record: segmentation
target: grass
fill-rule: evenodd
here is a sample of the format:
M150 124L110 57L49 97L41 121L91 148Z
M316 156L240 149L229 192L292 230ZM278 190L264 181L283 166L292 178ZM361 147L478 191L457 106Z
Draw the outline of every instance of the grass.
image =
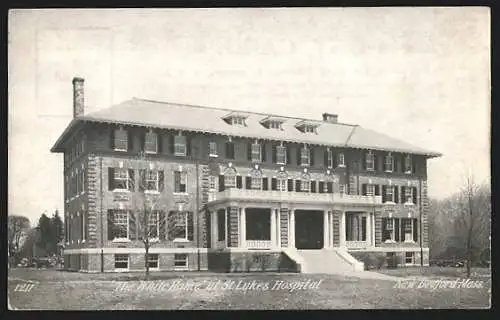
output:
M185 310L198 309L228 310L233 309L362 309L451 308L489 308L491 280L486 278L484 288L436 289L407 289L399 287L395 281L348 278L334 275L274 274L267 273L241 274L189 273L153 273L154 280L147 283L158 285L156 290L138 290L143 274L89 274L47 270L11 269L9 273L9 281L8 292L11 305L17 308L35 310L88 310L181 309ZM320 282L317 288L306 290L282 288L271 290L278 280L288 284L307 280ZM14 290L17 284L24 283L20 279L37 281L31 292L21 292ZM178 284L197 283L201 285L200 289L167 290L176 280ZM219 289L208 288L206 284L220 280ZM234 281L233 289L223 288L227 281ZM247 288L253 282L268 288ZM164 289L159 288L158 284L164 284ZM241 284L248 286L245 291ZM241 280L240 287L235 286Z
M394 269L386 269L374 270L374 271L388 275L399 277L416 277L443 278L466 278L466 269L464 268L443 267L435 266L431 266L429 267L405 267ZM472 268L470 279L479 279L491 277L491 269L487 268Z

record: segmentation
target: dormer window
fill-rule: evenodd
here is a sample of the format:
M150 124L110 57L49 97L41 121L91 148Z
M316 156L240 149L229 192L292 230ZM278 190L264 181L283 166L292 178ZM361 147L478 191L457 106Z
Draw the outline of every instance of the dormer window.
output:
M315 131L316 131L314 126L311 126L307 125L305 126L304 127L304 132L307 133L315 133Z
M233 117L232 120L232 124L234 125L238 125L245 126L245 118L241 117Z
M233 125L246 126L246 121L247 115L243 113L239 112L233 112L223 117L223 119L224 121L229 124Z
M404 161L405 173L407 174L411 174L413 170L412 162L412 158L411 155L406 155Z
M275 121L270 121L269 124L269 128L272 129L276 129L281 130L281 122Z
M263 126L269 129L283 130L282 129L282 124L285 120L284 118L276 116L269 116L260 121L260 122Z
M319 125L320 124L311 121L303 120L296 124L295 127L299 130L304 133L316 133L316 130Z
M384 164L385 168L385 172L393 172L394 168L394 161L393 157L391 153L388 153L385 158Z

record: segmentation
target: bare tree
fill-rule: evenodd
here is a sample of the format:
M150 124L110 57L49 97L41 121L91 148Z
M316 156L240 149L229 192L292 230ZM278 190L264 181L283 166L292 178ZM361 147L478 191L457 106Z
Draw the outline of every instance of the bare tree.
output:
M20 249L21 245L21 241L26 232L30 227L30 222L28 218L24 216L16 215L8 215L8 248L10 256L16 256Z

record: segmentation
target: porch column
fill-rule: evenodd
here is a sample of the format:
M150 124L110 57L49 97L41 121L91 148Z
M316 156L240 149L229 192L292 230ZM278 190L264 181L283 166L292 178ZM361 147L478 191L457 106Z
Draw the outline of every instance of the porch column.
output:
M371 221L371 214L372 213L368 212L366 220L367 221L366 232L366 236L365 234L367 244L370 245L371 245L372 224Z
M212 248L216 248L217 247L218 235L218 220L217 222L218 216L218 212L217 210L211 212L212 232L212 238L211 236L212 242Z
M271 246L272 248L276 247L276 217L275 213L276 213L274 208L271 208L270 212L271 226L270 238L271 242Z
M340 247L345 247L346 245L346 215L345 211L341 211L340 220L340 238L339 236Z
M228 225L229 217L229 213L227 208L224 209L225 215L225 247L229 247L229 240L228 242L229 236L229 230Z
M280 209L277 209L275 210L276 214L276 246L279 248L281 248L281 222L280 213Z
M240 216L240 247L245 248L246 246L246 209L245 207L241 207Z
M326 210L324 210L324 214L323 215L324 219L323 226L324 231L323 232L324 237L323 242L323 248L328 248L329 246L328 242L329 240L329 226L328 215L328 211Z
M329 247L332 248L334 247L333 243L334 243L333 239L334 235L333 221L333 217L334 213L333 211L329 211L329 225L330 229L329 242Z
M295 209L291 209L289 212L289 242L288 244L290 248L295 248Z

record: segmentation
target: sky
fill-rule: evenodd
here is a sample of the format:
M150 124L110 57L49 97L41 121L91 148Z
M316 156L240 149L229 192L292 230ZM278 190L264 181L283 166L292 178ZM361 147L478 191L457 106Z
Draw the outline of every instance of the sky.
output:
M444 155L428 162L429 196L439 198L447 197L462 186L465 175L472 173L477 182L490 183L490 13L487 7L406 8L283 8L177 9L94 9L11 10L9 14L8 49L9 66L8 127L9 165L9 214L23 214L34 222L45 211L51 215L56 208L63 213L63 156L49 151L72 118L72 77L85 77L85 113L94 112L134 97L173 102L279 114L320 120L323 112L339 114L339 122L360 125Z

